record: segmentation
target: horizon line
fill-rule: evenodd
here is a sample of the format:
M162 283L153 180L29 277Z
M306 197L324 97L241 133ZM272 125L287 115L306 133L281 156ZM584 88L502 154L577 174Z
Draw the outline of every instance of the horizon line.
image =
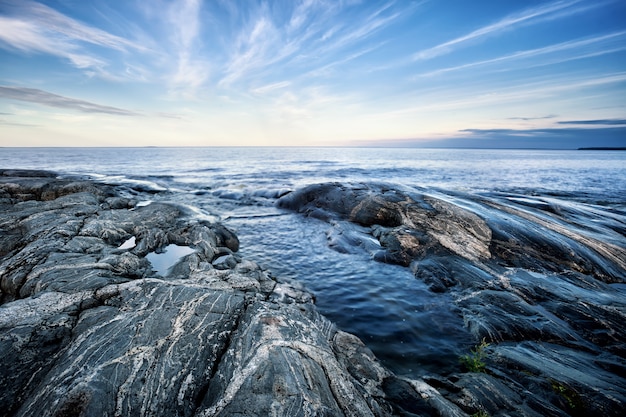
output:
M392 145L388 146L382 145L182 145L178 146L172 145L119 146L58 146L53 145L49 146L0 146L0 149L174 149L187 148L191 149L196 148L295 148L338 148L361 149L424 149L451 150L455 149L462 150L614 150L625 151L626 147L608 147L604 146L596 147L575 147L569 148L547 147L491 147L461 146L412 146Z

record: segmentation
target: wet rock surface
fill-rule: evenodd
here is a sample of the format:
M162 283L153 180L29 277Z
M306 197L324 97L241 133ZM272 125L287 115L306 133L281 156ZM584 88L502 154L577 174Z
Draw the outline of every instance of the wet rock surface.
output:
M434 292L451 294L457 310L480 348L468 353L467 372L425 375L422 379L399 378L384 367L357 337L341 331L316 311L312 295L296 282L273 276L239 255L238 237L222 225L199 219L185 206L163 202L145 203L142 192L120 193L118 188L40 171L0 170L0 416L182 415L186 416L295 415L338 415L509 416L623 415L626 411L626 282L626 215L618 210L535 197L495 194L482 196L423 191L368 184L320 184L280 195L278 206L329 222L328 244L341 253L369 252L374 260L406 266ZM158 272L148 258L172 255L171 246L189 249L167 269Z
M466 356L466 372L447 375L427 375L423 380L467 414L540 416L593 415L620 416L626 412L626 332L623 324L626 320L626 214L617 209L576 203L562 199L496 193L477 195L391 187L387 185L327 183L309 186L281 197L276 205L329 223L328 244L344 254L364 249L376 260L406 266L434 292L450 294L477 347ZM371 244L372 237L380 244Z
M119 195L115 188L78 179L60 178L49 172L4 170L0 174L0 416L172 416L311 415L344 416L429 415L461 416L466 414L425 381L399 379L382 366L358 338L341 331L316 311L311 294L296 282L275 277L238 255L239 239L223 226L194 218L181 206L169 203L140 204L138 199ZM170 244L194 250L175 261L173 267L157 273L146 256L165 252ZM363 208L363 216L376 215L370 208Z

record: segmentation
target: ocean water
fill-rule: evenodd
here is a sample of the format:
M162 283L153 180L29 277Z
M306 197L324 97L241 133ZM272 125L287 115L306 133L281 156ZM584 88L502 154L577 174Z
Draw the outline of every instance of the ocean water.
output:
M623 198L626 188L626 152L619 151L525 150L362 148L206 148L0 148L0 167L44 168L65 173L92 174L107 176L109 181L128 179L143 179L168 188L174 183L187 190L192 183L202 187L238 189L242 191L288 188L325 181L382 181L406 185L471 191L516 190L522 192L580 193L583 198L587 193L592 199L599 196Z
M433 293L405 267L374 262L368 252L338 253L327 245L333 228L327 223L276 208L275 203L279 196L305 185L324 182L383 182L394 186L447 195L514 195L519 199L541 196L575 206L583 213L611 213L622 217L626 208L626 152L598 151L337 148L0 148L0 168L45 169L64 175L81 175L107 183L121 185L123 190L144 200L173 201L191 206L198 216L221 222L239 235L242 256L256 261L276 276L284 276L300 280L314 293L319 310L344 330L356 334L389 366L399 374L416 375L435 369L440 373L457 369L458 359L475 341L465 328L462 317L448 294Z

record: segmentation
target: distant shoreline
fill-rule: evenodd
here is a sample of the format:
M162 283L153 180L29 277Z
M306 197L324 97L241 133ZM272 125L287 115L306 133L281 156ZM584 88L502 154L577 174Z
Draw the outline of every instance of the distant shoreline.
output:
M170 149L206 149L210 148L219 149L347 149L379 149L396 150L401 149L418 151L419 150L425 151L429 150L446 151L460 151L477 152L490 151L509 152L513 151L564 152L593 151L622 152L626 151L626 147L589 147L567 148L493 148L487 147L483 148L469 147L422 147L400 146L138 146L87 146L83 147L71 146L45 146L29 147L0 146L1 150L26 152L30 151L67 151L79 149L102 150L129 150L164 151Z
M608 151L626 151L626 147L580 147L582 148L578 148L578 150L589 150Z
M276 145L247 145L243 146L235 145L218 145L196 146L156 146L152 145L146 146L0 146L0 149L19 149L23 150L28 149L186 149L219 148L225 149L244 148L252 149L273 148L289 148L294 149L301 148L360 149L412 149L435 150L472 150L481 151L485 150L496 151L509 151L513 150L520 151L572 151L589 150L626 151L626 147L581 147L577 148L523 147L464 147L458 146L454 147L442 146L438 147L406 146L399 146L390 144L386 146L362 145L298 145L294 146Z

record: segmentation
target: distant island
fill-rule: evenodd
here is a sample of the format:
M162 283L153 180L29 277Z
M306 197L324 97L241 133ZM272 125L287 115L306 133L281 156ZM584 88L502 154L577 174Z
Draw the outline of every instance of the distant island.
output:
M613 151L625 151L626 149L626 147L582 147L577 149L578 150L595 150L606 151L604 150Z

